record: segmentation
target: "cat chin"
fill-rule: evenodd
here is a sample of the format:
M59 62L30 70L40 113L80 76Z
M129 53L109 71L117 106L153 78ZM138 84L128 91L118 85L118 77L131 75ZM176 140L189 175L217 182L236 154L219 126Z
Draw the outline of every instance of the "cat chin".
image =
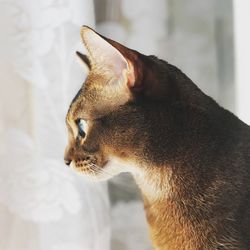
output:
M117 160L109 160L103 167L99 167L97 171L88 170L86 167L80 168L82 167L76 167L76 165L74 161L71 162L70 167L72 169L89 181L94 181L96 182L101 181L105 181L123 172L129 172L128 167L128 166L123 164Z
M85 167L76 167L76 165L74 161L71 162L70 167L72 169L82 176L83 176L83 178L89 181L93 181L96 182L101 181L105 181L121 173L128 172L134 172L135 168L134 166L126 162L124 162L117 158L111 158L103 167L99 167L97 171L89 170Z
M112 177L104 172L104 170L102 171L95 172L87 169L87 167L77 167L74 161L72 161L69 166L71 169L83 177L85 180L94 182L105 181ZM104 167L105 169L105 166Z

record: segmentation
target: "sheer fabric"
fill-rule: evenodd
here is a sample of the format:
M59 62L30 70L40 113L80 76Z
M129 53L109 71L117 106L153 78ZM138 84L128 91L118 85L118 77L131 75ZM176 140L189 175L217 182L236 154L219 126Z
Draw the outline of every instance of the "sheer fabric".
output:
M71 170L66 168L63 162L63 153L66 142L65 115L70 102L84 80L84 71L77 63L74 54L76 49L82 48L80 42L79 27L83 24L94 25L94 11L92 1L75 0L69 1L46 0L40 1L10 0L1 2L0 14L1 32L1 74L0 78L1 86L1 115L2 119L1 130L0 206L0 250L90 250L109 249L110 241L110 229L109 204L106 183L91 183L76 174Z

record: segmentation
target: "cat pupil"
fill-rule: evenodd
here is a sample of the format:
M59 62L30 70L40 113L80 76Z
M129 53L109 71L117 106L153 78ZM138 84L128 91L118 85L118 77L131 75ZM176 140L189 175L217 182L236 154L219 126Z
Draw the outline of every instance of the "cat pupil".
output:
M84 137L86 135L87 125L86 121L82 120L84 119L79 119L78 122L78 128L80 136Z

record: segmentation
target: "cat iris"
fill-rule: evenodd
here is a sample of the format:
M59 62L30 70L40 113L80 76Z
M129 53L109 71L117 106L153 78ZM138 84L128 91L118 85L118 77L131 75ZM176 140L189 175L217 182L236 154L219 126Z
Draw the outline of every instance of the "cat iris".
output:
M82 119L78 119L77 122L77 123L79 134L81 137L85 137L87 128L87 123L86 121Z

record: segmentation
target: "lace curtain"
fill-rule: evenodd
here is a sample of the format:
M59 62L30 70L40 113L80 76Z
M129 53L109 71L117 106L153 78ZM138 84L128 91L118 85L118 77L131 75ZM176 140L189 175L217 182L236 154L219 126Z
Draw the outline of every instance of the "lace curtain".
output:
M76 49L82 49L80 42L79 28L83 23L94 27L94 9L92 1L74 0L70 1L58 0L29 1L9 0L0 2L1 44L1 118L1 154L0 183L0 250L91 250L110 249L110 230L109 203L106 183L92 183L85 181L71 170L65 167L63 161L63 153L66 142L65 115L70 102L83 81L85 72L78 66L74 54Z

